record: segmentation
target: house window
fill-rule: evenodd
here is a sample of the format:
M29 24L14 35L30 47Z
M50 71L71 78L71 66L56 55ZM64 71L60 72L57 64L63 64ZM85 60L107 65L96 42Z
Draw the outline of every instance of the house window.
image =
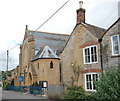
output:
M54 68L53 67L53 62L51 60L50 65L50 69Z
M112 37L112 54L115 55L119 55L120 53L120 35L115 35L113 36Z
M84 56L84 63L87 64L92 63L96 63L97 61L97 46L95 45L91 46L89 46L84 48L83 50Z
M96 73L86 73L85 76L85 87L86 91L96 91L96 89L94 81L97 81L98 79L98 74Z

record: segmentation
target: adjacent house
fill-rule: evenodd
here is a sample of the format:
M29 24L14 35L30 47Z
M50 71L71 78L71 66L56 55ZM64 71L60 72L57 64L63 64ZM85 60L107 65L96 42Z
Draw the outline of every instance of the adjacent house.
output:
M103 66L104 68L113 67L120 67L120 18L118 18L118 19L114 24L110 26L104 34L102 44L103 42L103 64L104 62Z
M81 86L87 91L95 91L95 87L93 83L93 80L98 78L99 74L101 71L101 67L100 50L100 44L98 40L103 36L106 30L102 28L89 24L85 22L85 8L84 10L81 6L76 12L77 12L77 22L75 27L64 49L61 55L62 72L63 80L63 84L67 84L70 83L75 84Z

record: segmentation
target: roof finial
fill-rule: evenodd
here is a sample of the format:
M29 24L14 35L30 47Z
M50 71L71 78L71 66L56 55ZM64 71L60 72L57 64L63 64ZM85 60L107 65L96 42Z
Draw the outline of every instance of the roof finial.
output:
M80 4L80 8L83 8L83 1L80 1L79 4Z

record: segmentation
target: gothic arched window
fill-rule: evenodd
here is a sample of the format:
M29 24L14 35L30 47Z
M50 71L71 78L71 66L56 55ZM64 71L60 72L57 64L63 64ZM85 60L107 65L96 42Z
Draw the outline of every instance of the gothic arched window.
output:
M50 69L54 68L53 67L53 62L51 60L50 65Z

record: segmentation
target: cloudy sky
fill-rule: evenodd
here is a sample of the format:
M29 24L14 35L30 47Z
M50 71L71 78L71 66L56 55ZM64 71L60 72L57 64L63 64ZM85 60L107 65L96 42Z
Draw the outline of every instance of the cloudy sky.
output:
M6 70L6 54L5 52L10 49L9 54L9 69L13 69L18 64L19 46L15 48L12 48L15 46L21 42L22 42L24 36L25 30L25 25L28 25L28 29L33 30L35 30L47 19L59 8L68 0L0 0L0 37L1 35L0 42L0 69L2 70ZM120 1L120 0L82 0L84 2L83 6L86 10L86 22L106 29L110 26L117 20L118 16L118 1ZM38 30L41 31L58 33L67 34L71 34L72 31L76 23L76 11L79 7L79 2L80 0L69 0L69 2L51 19L43 26Z

